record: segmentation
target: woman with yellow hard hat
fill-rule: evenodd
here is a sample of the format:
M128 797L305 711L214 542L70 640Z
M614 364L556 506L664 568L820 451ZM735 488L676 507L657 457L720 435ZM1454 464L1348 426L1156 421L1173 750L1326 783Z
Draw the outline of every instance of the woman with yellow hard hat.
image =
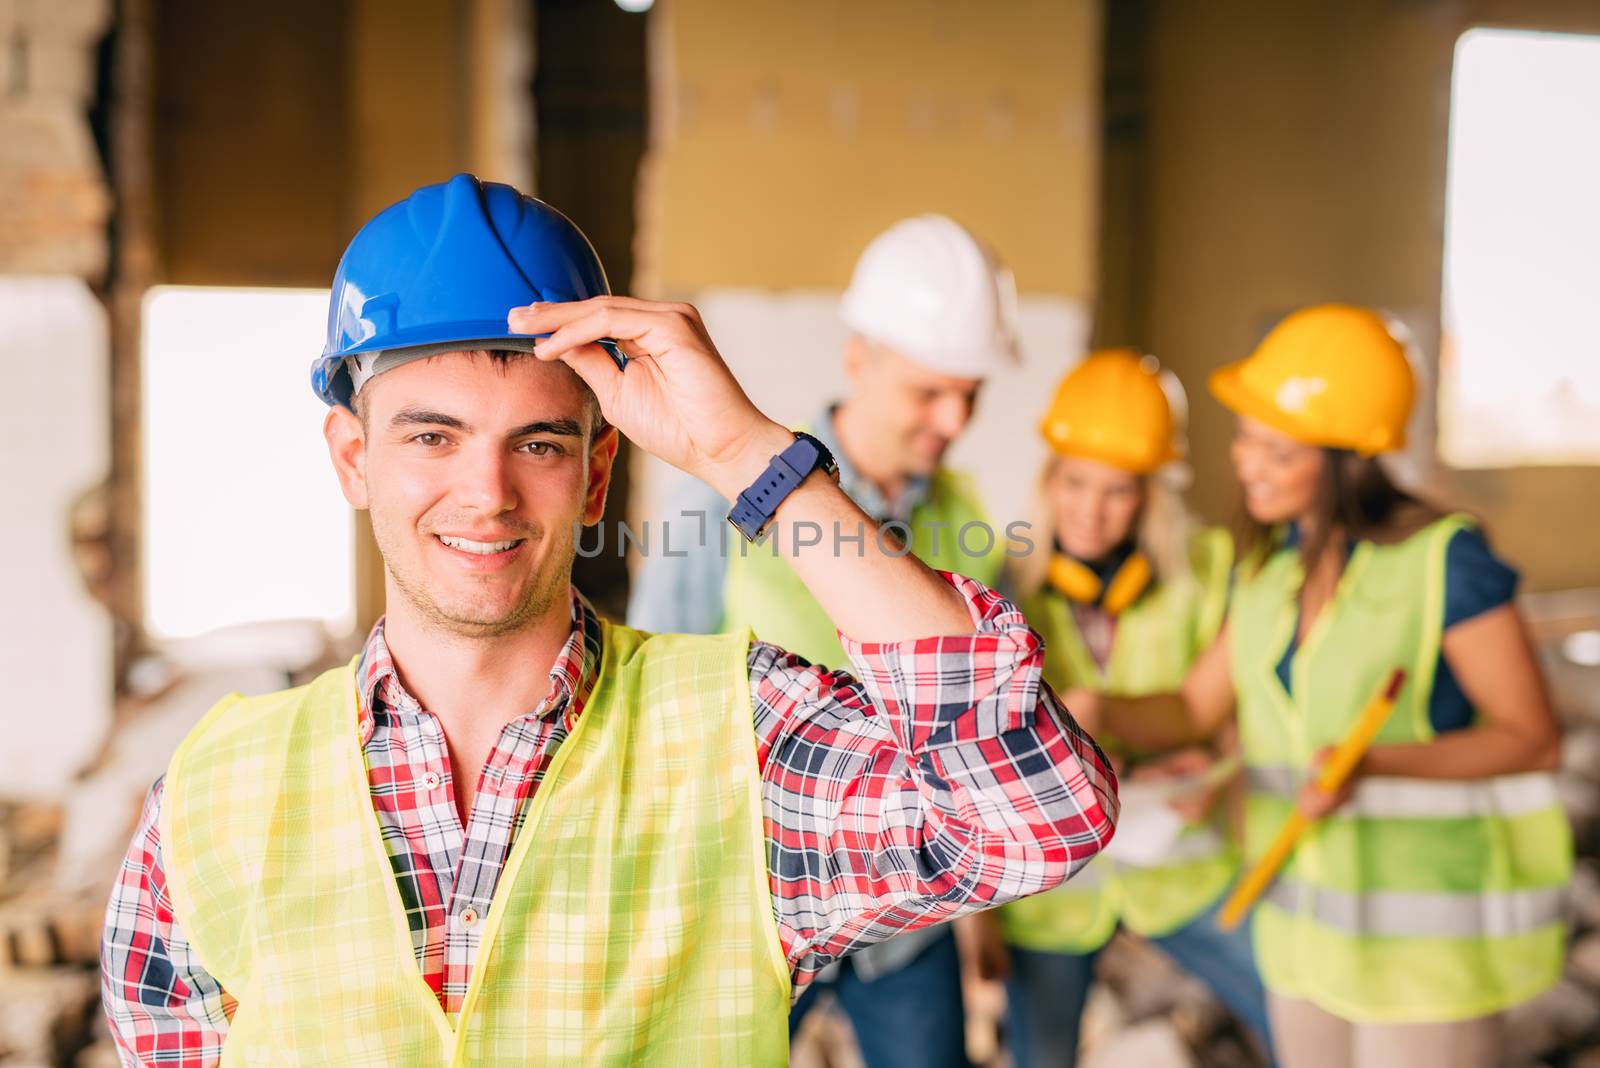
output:
M1182 389L1152 358L1121 348L1093 353L1064 377L1040 428L1052 451L1038 482L1039 526L1051 533L1052 551L1030 554L1015 577L1021 608L1045 641L1045 677L1073 709L1086 690L1136 696L1179 687L1193 659L1211 644L1223 621L1233 546L1225 530L1197 528L1182 501ZM1008 1004L1015 1063L1020 1067L1072 1065L1096 956L1120 924L1143 935L1212 987L1226 1004L1266 1041L1265 1001L1246 935L1219 932L1214 908L1236 872L1236 854L1223 829L1208 811L1210 752L1200 747L1132 763L1116 847L1142 839L1138 848L1094 861L1059 890L1017 902L992 913L978 961L989 975L1008 972ZM1132 797L1144 780L1181 778L1192 781L1184 816L1174 813L1163 796L1138 808ZM1098 739L1115 750L1116 738Z
M1295 807L1317 821L1253 912L1254 944L1265 983L1278 1057L1288 1068L1493 1065L1500 1061L1500 1013L1552 984L1561 975L1565 927L1561 901L1571 873L1571 835L1553 788L1560 736L1513 594L1517 574L1493 555L1472 519L1432 509L1393 484L1376 457L1402 447L1415 389L1405 351L1378 314L1364 308L1331 305L1302 309L1280 323L1249 358L1214 373L1211 389L1239 418L1232 454L1250 526L1224 632L1188 676L1180 698L1072 704L1075 716L1152 744L1209 736L1235 717L1247 771L1246 858L1259 854ZM1397 667L1407 673L1395 707L1348 785L1329 797L1308 779Z

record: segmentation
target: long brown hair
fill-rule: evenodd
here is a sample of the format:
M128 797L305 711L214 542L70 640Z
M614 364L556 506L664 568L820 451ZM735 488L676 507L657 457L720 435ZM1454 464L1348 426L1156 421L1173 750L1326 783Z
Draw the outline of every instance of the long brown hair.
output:
M1445 513L1395 484L1376 457L1364 457L1348 450L1327 448L1323 450L1323 463L1308 531L1303 529L1298 551L1308 574L1328 549L1336 532L1350 541L1368 540L1381 544L1391 544L1406 539ZM1250 562L1249 567L1259 567L1280 543L1280 528L1254 520L1241 506L1237 529L1241 560Z

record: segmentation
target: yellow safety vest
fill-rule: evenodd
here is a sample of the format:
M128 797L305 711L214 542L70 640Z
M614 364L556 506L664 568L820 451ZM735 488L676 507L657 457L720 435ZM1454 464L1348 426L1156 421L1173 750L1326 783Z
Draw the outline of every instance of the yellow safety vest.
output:
M1350 802L1310 831L1254 913L1253 935L1266 987L1284 996L1306 999L1348 1020L1404 1022L1446 1021L1491 1014L1530 997L1560 977L1565 936L1562 898L1572 870L1572 839L1550 775L1539 773L1460 781L1380 777L1360 779ZM1442 639L1447 547L1470 519L1452 515L1393 545L1356 544L1333 598L1315 621L1293 660L1288 694L1275 671L1298 626L1303 571L1297 550L1283 548L1236 588L1230 614L1230 647L1249 788L1245 847L1252 858L1260 854L1290 812L1317 749L1338 743L1393 668L1404 668L1409 676L1377 745L1429 741L1435 736L1428 713Z
M532 800L483 923L481 946L461 1011L452 1021L418 971L408 924L372 805L359 735L353 665L328 672L306 687L261 697L226 699L208 714L179 748L167 774L162 816L163 847L176 916L205 965L238 1001L224 1049L223 1064L273 1066L772 1065L786 1063L790 982L772 911L746 662L749 636L652 636L606 623L597 687Z
M1227 602L1233 543L1224 530L1211 528L1198 533L1190 543L1191 573L1152 587L1118 618L1112 652L1104 671L1095 663L1078 629L1070 603L1049 590L1025 600L1023 612L1046 641L1045 680L1059 692L1082 685L1117 696L1137 696L1178 690L1191 663L1208 647L1220 628ZM1121 864L1108 855L1098 856L1059 888L1002 906L998 913L1006 938L1015 946L1040 951L1088 954L1106 944L1120 921L1138 933L1156 938L1187 925L1219 897L1237 872L1237 854L1218 820L1185 828L1170 863L1151 868Z
M819 664L842 668L847 662L832 621L790 566L794 548L780 540L750 544L740 539L729 551L722 630L752 629L757 637ZM927 501L912 511L910 552L932 568L964 574L992 587L997 581L1004 561L1006 534L990 526L968 478L942 469L933 475ZM877 532L869 527L862 543L841 541L841 554L872 551ZM823 532L821 548L832 552L832 532Z

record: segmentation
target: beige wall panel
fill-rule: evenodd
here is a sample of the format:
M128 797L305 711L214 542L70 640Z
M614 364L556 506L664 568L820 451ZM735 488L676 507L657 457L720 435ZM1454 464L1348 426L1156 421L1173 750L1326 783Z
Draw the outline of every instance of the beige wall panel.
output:
M679 0L652 15L655 117L641 209L640 289L676 296L725 285L772 288L841 287L860 248L892 220L916 212L942 210L984 234L1012 261L1022 289L1085 298L1092 292L1097 142L1099 7L1088 0L991 5L903 0L881 3Z
M425 184L442 181L467 163L474 124L469 105L471 97L463 61L468 30L458 6L426 0L356 0L351 4L350 59L346 72L350 130L350 216L356 225Z

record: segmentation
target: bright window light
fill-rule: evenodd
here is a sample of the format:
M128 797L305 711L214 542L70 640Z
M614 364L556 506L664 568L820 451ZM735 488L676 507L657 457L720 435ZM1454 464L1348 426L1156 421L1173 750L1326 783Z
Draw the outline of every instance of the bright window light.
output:
M354 619L354 533L352 513L340 494L319 429L325 411L308 386L311 361L320 350L328 303L327 291L159 287L146 294L143 317L143 449L145 597L148 627L157 637L189 637L236 624L292 619L321 620L336 634L349 629Z
M1595 462L1600 459L1600 318L1594 311L1600 288L1600 111L1600 37L1481 29L1463 34L1456 47L1450 120L1439 416L1441 457L1456 467L1480 467Z

